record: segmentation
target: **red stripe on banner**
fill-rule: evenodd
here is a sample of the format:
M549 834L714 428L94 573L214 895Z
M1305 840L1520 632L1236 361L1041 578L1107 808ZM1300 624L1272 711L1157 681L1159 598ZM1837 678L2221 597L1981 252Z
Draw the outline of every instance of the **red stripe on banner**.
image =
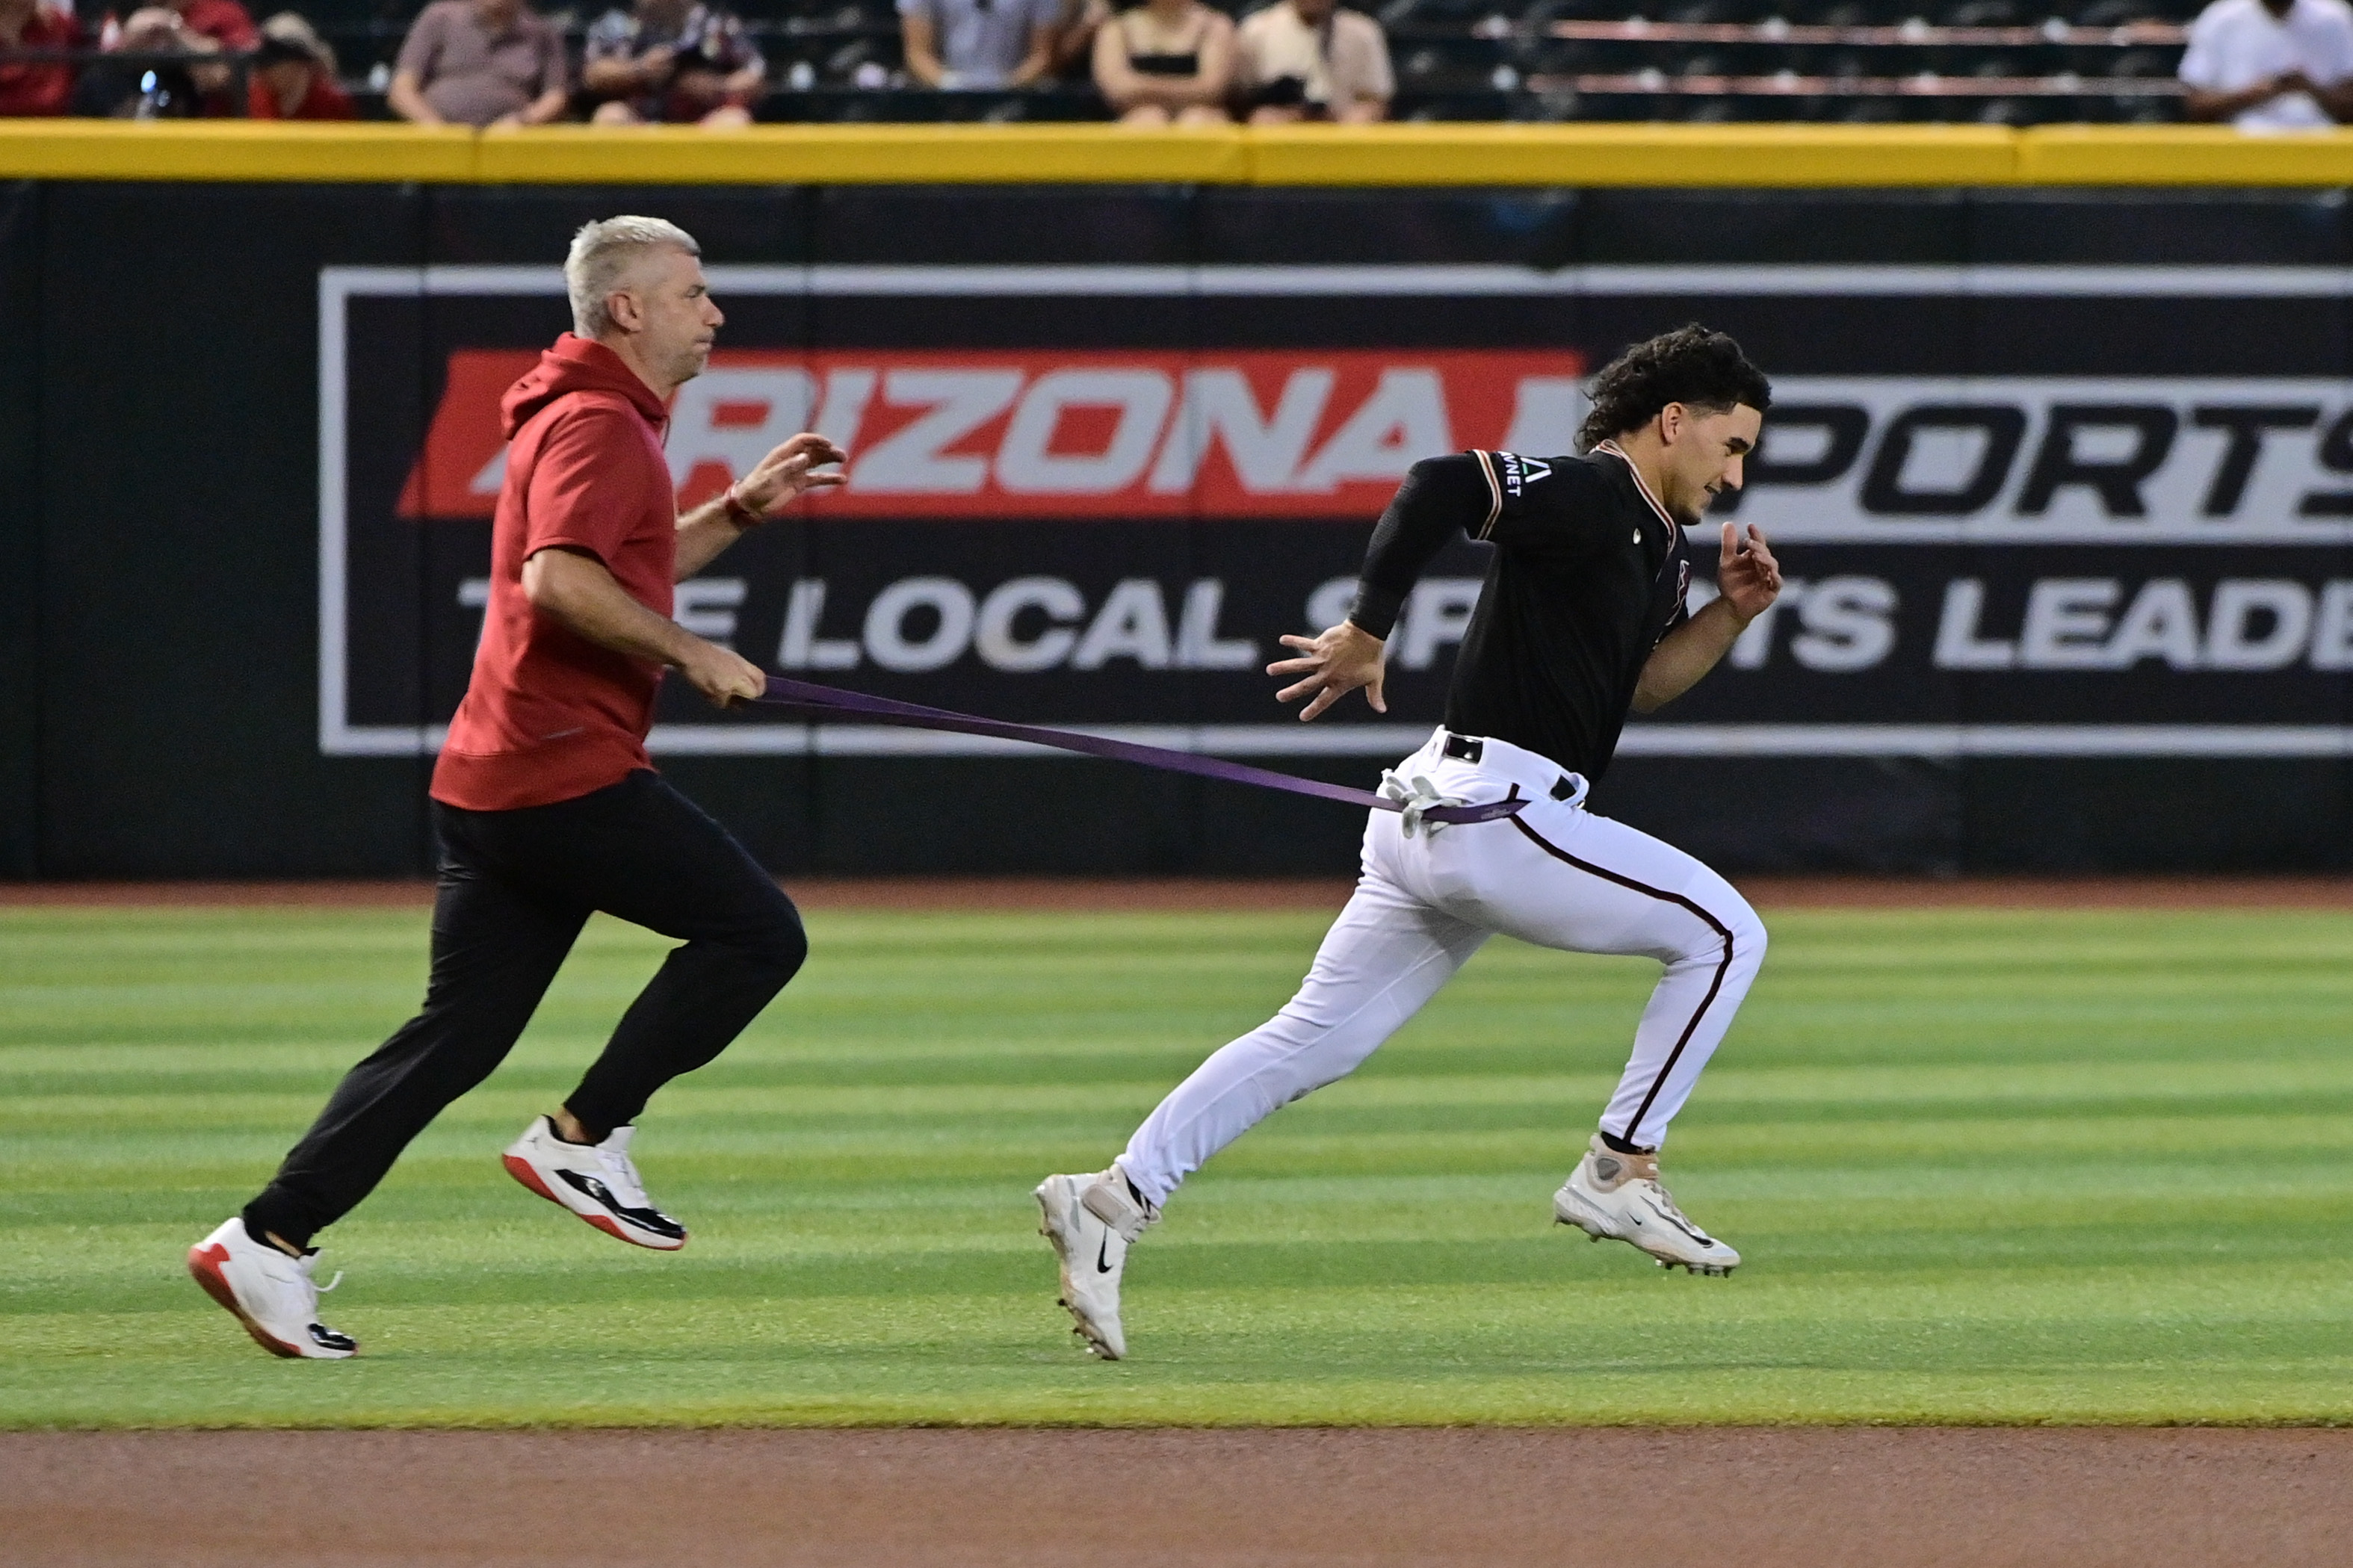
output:
M1031 350L999 352L723 352L675 400L667 452L685 505L709 498L791 433L815 426L852 451L849 485L809 503L816 515L965 518L1364 516L1381 508L1413 460L1473 447L1553 452L1570 449L1584 360L1576 352L1247 351L1200 353ZM448 519L489 517L502 477L498 399L537 358L526 351L462 350L451 354L446 388L399 503L401 516Z

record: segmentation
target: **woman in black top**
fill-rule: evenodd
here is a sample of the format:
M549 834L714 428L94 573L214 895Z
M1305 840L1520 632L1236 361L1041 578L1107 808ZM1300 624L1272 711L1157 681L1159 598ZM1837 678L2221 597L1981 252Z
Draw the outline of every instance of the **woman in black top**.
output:
M1234 26L1226 16L1198 0L1150 0L1113 18L1096 33L1093 76L1106 100L1124 123L1142 125L1228 123L1224 102L1230 84L1234 59Z

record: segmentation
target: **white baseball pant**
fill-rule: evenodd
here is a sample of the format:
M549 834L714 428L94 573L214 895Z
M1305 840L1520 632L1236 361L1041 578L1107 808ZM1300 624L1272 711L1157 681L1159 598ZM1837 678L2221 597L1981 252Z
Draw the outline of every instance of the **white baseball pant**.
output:
M1143 1195L1157 1205L1210 1157L1276 1109L1347 1075L1425 1005L1493 932L1562 951L1656 957L1665 967L1637 1029L1632 1055L1599 1123L1604 1131L1643 1147L1657 1147L1725 1034L1760 966L1767 940L1759 918L1728 883L1695 858L1640 831L1583 809L1584 783L1533 752L1488 738L1478 742L1479 761L1446 757L1444 730L1396 770L1403 777L1427 776L1442 795L1478 803L1500 798L1514 787L1535 803L1514 817L1407 835L1399 814L1371 812L1357 889L1329 931L1299 993L1269 1023L1221 1047L1170 1093L1137 1130L1118 1163ZM1565 775L1575 788L1567 800L1553 796Z

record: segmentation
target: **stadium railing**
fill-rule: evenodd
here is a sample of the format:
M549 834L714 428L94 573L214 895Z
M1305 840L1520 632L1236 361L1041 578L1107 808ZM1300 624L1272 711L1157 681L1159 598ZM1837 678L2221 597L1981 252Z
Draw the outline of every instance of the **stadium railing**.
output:
M1372 127L1214 128L1140 132L1105 125L978 125L948 133L923 125L761 126L719 135L689 128L556 127L486 132L403 125L241 121L0 121L0 178L565 184L1182 183L1274 185L1504 186L1665 186L2353 185L2353 131L2253 138L2217 126L1499 124L1394 124Z

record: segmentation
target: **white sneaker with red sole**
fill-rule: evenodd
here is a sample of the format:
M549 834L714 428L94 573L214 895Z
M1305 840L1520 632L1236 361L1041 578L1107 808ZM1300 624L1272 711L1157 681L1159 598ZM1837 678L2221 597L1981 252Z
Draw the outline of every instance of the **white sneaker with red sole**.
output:
M683 1226L654 1206L628 1152L634 1127L617 1127L600 1143L590 1145L568 1142L557 1135L551 1117L541 1116L503 1153L504 1167L522 1184L617 1239L653 1249L676 1250L685 1246L689 1234Z
M348 1359L358 1352L356 1341L318 1321L318 1295L341 1281L340 1273L322 1289L311 1278L318 1258L315 1252L299 1258L248 1235L241 1217L232 1217L189 1251L188 1267L195 1281L221 1306L236 1316L257 1342L277 1356L299 1359Z

